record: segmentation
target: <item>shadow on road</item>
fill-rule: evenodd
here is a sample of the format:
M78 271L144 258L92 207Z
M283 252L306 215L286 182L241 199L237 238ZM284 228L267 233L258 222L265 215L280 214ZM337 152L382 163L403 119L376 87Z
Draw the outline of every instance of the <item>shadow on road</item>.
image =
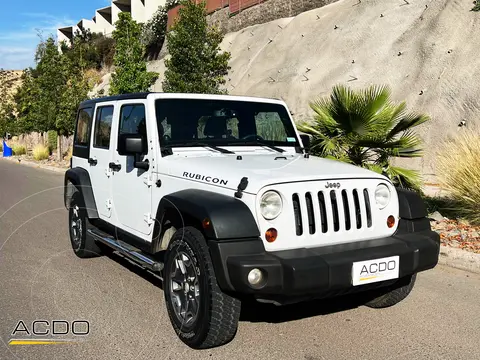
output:
M315 300L282 306L277 306L270 304L260 303L251 298L242 299L242 309L240 321L249 322L256 322L279 323L322 315L326 315L356 308L363 305L366 302L357 296L340 297L328 299ZM159 276L145 270L129 260L110 251L106 251L106 256L142 278L163 290L163 282Z
M342 297L318 300L315 300L282 306L276 306L272 304L266 304L257 302L253 299L242 302L242 311L240 321L253 322L281 323L322 315L326 315L356 308L363 305L365 301L356 296L350 296L348 297Z
M163 291L163 282L161 278L153 273L149 271L144 269L132 261L120 255L114 253L112 249L104 249L105 253L109 258L142 278L147 281L158 287Z

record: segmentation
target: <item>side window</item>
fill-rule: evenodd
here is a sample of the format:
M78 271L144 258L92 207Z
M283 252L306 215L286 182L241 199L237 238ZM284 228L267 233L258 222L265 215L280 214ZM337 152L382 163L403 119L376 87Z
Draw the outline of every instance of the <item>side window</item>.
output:
M89 146L89 141L90 129L92 118L93 108L83 108L85 109L80 109L78 114L77 121L77 125L75 137L74 144L78 146Z
M255 117L256 126L257 130L257 135L260 136L266 140L272 141L276 141L285 142L287 138L287 132L280 116L277 112L259 112Z
M97 114L95 123L94 142L94 147L106 149L109 149L112 123L113 118L114 106L106 106L102 107L97 107Z
M146 120L145 105L141 104L122 105L120 116L119 134L140 134L145 136L147 135L146 126Z

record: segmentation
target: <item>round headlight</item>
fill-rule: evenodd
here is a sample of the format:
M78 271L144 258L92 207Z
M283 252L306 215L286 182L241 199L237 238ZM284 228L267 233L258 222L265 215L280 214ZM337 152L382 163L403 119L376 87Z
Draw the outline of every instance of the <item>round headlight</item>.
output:
M378 185L375 191L375 199L376 203L379 208L379 209L383 209L388 205L390 201L391 195L389 188L384 184L379 184L381 185Z
M267 191L262 195L260 203L260 210L263 217L268 220L272 220L279 216L282 210L283 206L281 196L277 192L273 191Z

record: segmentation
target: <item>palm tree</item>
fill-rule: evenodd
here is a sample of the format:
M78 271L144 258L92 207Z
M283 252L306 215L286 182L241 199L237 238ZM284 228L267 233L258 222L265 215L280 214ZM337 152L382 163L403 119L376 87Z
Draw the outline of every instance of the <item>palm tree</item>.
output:
M355 91L342 85L337 85L330 96L311 103L310 106L315 114L312 122L304 122L298 125L299 131L311 135L311 153L318 156L336 159L385 174L398 186L413 189L420 189L421 180L419 172L391 165L390 161L392 157L409 158L422 156L422 139L414 133L413 128L429 120L428 116L422 114L408 113L405 102L398 104L392 102L390 89L386 86L372 86L364 90Z

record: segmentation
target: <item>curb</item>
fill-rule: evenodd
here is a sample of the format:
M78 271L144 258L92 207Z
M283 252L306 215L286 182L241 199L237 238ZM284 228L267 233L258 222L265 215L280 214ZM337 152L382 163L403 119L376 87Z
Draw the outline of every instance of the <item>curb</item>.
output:
M18 158L13 157L9 157L5 158L6 157L0 157L0 159L2 159L14 163L31 167L39 168L59 173L64 173L69 169L65 168L61 168L47 165L41 164L31 161L25 160L21 160L20 164L18 161Z
M440 249L439 264L445 265L451 267L475 273L480 274L480 254L478 254L460 249L456 248L447 247L442 245Z

